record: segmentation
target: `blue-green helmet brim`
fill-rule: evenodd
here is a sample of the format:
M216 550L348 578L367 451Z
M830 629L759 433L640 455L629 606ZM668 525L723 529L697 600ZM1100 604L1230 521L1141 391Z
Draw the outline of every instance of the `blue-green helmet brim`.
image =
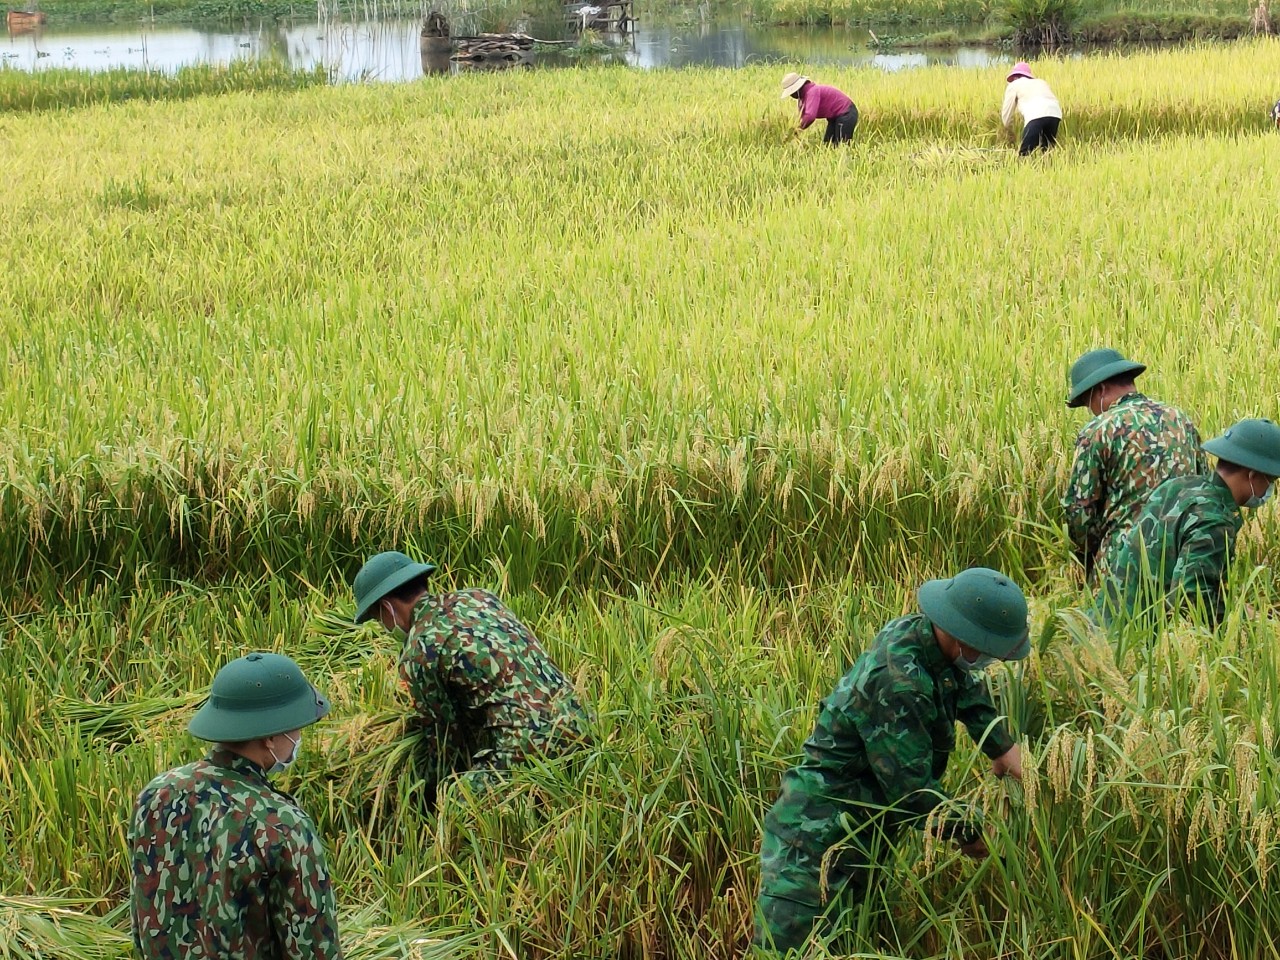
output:
M1004 660L1019 660L1028 656L1030 649L1029 631L1025 626L1017 636L999 633L986 629L972 620L952 602L947 590L952 581L947 579L928 581L920 587L917 596L920 609L931 622L961 642L982 653Z
M213 695L199 709L188 724L188 731L199 739L211 742L238 743L277 735L306 727L327 715L331 704L314 686L308 685L310 693L302 693L287 702L268 706L255 710L229 710Z
M1265 419L1249 418L1236 423L1222 434L1203 443L1202 449L1222 460L1273 478L1280 477L1280 428L1273 422Z
M428 563L411 563L392 572L377 583L362 596L357 597L357 608L354 619L358 625L369 619L375 607L384 597L418 577L428 576L437 569L435 565Z
M1136 377L1146 371L1146 365L1125 359L1121 359L1104 365L1093 371L1078 382L1073 384L1065 402L1069 408L1076 408L1084 405L1086 395L1091 389L1111 378L1125 374L1131 374Z

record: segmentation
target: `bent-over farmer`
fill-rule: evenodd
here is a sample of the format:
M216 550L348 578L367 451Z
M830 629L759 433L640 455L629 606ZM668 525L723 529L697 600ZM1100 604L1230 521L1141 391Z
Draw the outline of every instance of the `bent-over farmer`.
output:
M436 783L457 772L473 791L482 791L500 782L502 772L540 757L552 757L575 750L589 740L588 717L568 679L548 656L532 632L493 594L476 588L431 595L427 579L436 569L433 564L416 562L401 552L382 552L367 561L354 579L357 623L376 617L387 631L407 634L399 662L400 674L410 694L416 716L428 733L425 762Z
M833 86L815 84L807 77L793 72L785 75L782 80L782 98L792 97L797 100L800 115L799 130L807 129L815 120L822 119L828 120L823 142L835 146L850 140L858 122L858 110L847 95Z
M130 905L132 931L137 955L145 960L184 960L191 957L332 960L341 957L333 893L326 858L312 821L290 796L273 788L267 777L288 767L296 757L303 729L328 714L329 705L290 658L272 653L252 653L226 664L214 677L209 697L188 724L192 735L215 744L205 759L165 772L151 781L138 797L128 832L133 871Z
M766 815L761 850L761 881L754 940L757 947L780 952L801 947L812 934L825 935L834 922L861 903L903 827L919 827L946 797L939 783L955 745L955 723L960 722L991 761L994 775L1021 778L1021 753L994 707L984 679L976 674L994 661L1023 659L1029 652L1027 606L1023 593L1011 580L994 570L973 567L950 579L928 581L918 590L919 612L889 622L825 700L800 764L783 774L780 797ZM973 812L953 814L940 824L943 837L955 841L965 853L979 859L987 854L981 825Z
M1115 350L1103 348L1084 353L1071 368L1067 407L1087 407L1094 416L1078 435L1070 478L1062 502L1068 535L1073 552L1084 567L1087 582L1099 581L1106 575L1120 547L1148 497L1162 483L1170 479L1208 473L1207 459L1201 450L1199 434L1190 418L1179 410L1148 398L1137 390L1135 380L1147 367L1127 359Z
M1026 156L1038 150L1045 151L1056 145L1062 114L1061 105L1045 80L1034 77L1027 61L1017 62L1007 76L1001 114L1003 127L1009 128L1016 112L1020 113L1024 123L1019 155Z
M1267 419L1244 419L1203 445L1205 450L1219 458L1212 475L1182 477L1166 481L1154 491L1119 550L1109 579L1104 583L1094 604L1100 622L1113 623L1118 617L1149 616L1161 610L1173 612L1182 607L1200 611L1215 626L1223 618L1226 577L1233 557L1236 537L1243 523L1241 508L1257 509L1268 499L1280 473L1280 426Z

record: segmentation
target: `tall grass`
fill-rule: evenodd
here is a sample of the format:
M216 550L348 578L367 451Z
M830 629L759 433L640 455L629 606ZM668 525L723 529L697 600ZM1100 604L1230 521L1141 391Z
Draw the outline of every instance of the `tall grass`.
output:
M196 65L181 68L172 73L121 67L98 72L69 69L50 69L32 73L15 69L0 69L0 112L29 112L137 100L183 100L195 97L230 93L272 90L297 90L326 83L329 79L323 69L297 70L269 61L239 61L226 66Z
M976 749L961 746L946 786L986 810L997 858L977 866L918 836L901 847L886 894L851 936L855 952L938 957L1269 957L1280 926L1274 883L1275 730L1280 729L1274 590L1275 518L1265 510L1244 528L1230 617L1216 636L1176 623L1152 639L1087 632L1055 505L1079 419L1061 404L1067 365L1084 348L1111 342L1151 364L1143 386L1191 411L1207 434L1247 414L1275 415L1274 287L1261 254L1272 240L1265 105L1233 54L1210 50L1039 64L1067 108L1065 145L1051 157L1024 163L995 151L1001 71L822 72L855 95L865 119L849 150L783 140L793 109L777 102L775 70L640 75L610 70L460 78L396 88L307 90L0 117L12 178L1 228L0 323L6 350L0 405L0 956L115 957L127 949L120 906L129 881L124 829L132 798L154 773L198 754L183 725L219 665L250 648L291 653L336 705L283 782L315 816L332 859L352 945L433 956L729 958L747 945L760 820L826 693L886 619L911 608L918 581L977 561L1004 567L1032 592L1037 648L1028 664L994 675L999 702L1028 746L1023 788L989 782ZM520 771L497 803L451 794L427 810L388 637L341 625L360 555L394 545L447 562L439 584L487 584L509 597L594 708L597 744L584 755ZM1275 46L1244 46L1257 74L1280 66Z
M883 621L912 603L907 587L846 581L779 594L713 579L557 602L525 593L512 599L594 704L599 744L584 756L519 772L500 801L476 804L449 792L436 813L422 807L389 640L371 630L335 634L316 619L346 598L319 593L301 601L265 597L257 587L82 595L54 613L9 621L18 640L2 650L6 735L0 739L0 778L6 790L0 887L17 899L18 937L59 935L89 954L119 941L120 913L101 921L47 911L49 893L108 906L122 896L128 876L123 832L132 795L156 770L194 757L199 748L183 734L190 691L201 689L224 658L258 645L290 651L335 701L331 718L307 731L301 759L283 783L316 818L328 845L353 940L369 925L419 924L417 938L444 939L441 956L595 957L612 956L738 957L749 934L759 822L783 768L809 729L819 700ZM1074 632L1075 619L1036 602L1037 651L1025 666L993 676L998 701L1028 742L1027 777L1020 789L984 779L985 760L965 742L947 777L949 789L985 809L997 860L977 867L920 837L909 838L892 866L895 879L854 938L858 950L905 956L1180 957L1265 956L1280 917L1270 896L1277 773L1270 747L1278 719L1274 624L1233 620L1218 638L1176 625L1154 645L1108 643ZM1054 605L1073 600L1059 581Z

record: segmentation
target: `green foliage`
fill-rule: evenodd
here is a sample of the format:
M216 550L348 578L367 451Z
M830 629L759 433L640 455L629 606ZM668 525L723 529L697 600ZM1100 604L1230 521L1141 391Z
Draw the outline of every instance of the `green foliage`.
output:
M900 0L888 3L883 0L749 0L749 11L754 18L771 23L824 25L863 24L974 23L984 22L996 7L995 0Z
M1019 0L749 0L748 8L753 18L768 23L825 25L864 24L875 26L878 33L888 33L880 27L928 24L965 24L970 26L1005 21L1029 24L1053 21L1072 23L1080 16L1105 17L1115 13L1131 14L1136 22L1182 24L1187 32L1171 34L1170 39L1188 39L1219 36L1218 32L1202 29L1219 18L1233 21L1241 17L1239 4L1229 0L1205 0L1195 6L1194 12L1185 12L1187 0ZM904 37L920 36L904 33Z
M224 22L259 19L303 19L316 17L317 7L315 0L40 0L39 6L54 22L103 20L128 21L151 19L191 22ZM381 16L417 16L421 14L420 4L409 0L379 0L378 11ZM351 15L365 10L356 0L331 0L325 4L331 15Z
M1193 13L1141 14L1130 12L1116 12L1102 15L1079 17L1072 30L1072 40L1076 42L1106 43L1157 42L1196 40L1231 40L1249 36L1251 32L1250 18L1242 14L1217 15Z
M1070 39L1073 27L1082 10L1081 0L1004 0L1001 16L1012 30L1015 44L1031 46L1042 45L1051 47L1065 43Z

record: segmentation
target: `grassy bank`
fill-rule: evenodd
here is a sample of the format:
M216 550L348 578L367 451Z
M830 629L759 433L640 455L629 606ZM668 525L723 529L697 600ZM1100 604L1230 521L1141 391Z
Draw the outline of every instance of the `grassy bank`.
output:
M1280 375L1271 275L1250 255L1271 245L1268 166L1276 144L1254 76L1280 70L1280 46L1261 44L1036 64L1066 107L1064 146L1052 157L1024 163L997 149L1002 70L821 71L855 96L864 118L850 150L823 149L816 131L787 143L795 107L775 98L779 68L671 73L591 70L467 76L397 86L306 89L0 116L11 177L1 229L0 322L7 353L0 403L0 956L118 957L127 875L123 823L133 796L154 772L196 754L182 727L194 699L225 660L259 646L295 655L336 704L284 782L317 817L352 931L389 955L426 936L424 956L737 958L748 933L760 818L827 690L884 620L910 608L919 581L977 561L1004 567L1034 594L1036 653L1023 670L997 674L1001 703L1028 745L1026 789L992 784L966 742L946 784L987 811L998 858L977 867L915 836L857 945L888 956L1265 958L1280 928L1273 867L1280 689L1271 566L1280 558L1274 506L1245 525L1232 617L1217 637L1178 625L1154 641L1078 642L1068 609L1083 601L1063 550L1056 502L1081 416L1062 405L1067 365L1083 349L1110 342L1149 363L1143 386L1189 411L1208 435L1244 415L1278 415L1265 388ZM502 801L423 811L389 639L338 625L360 555L392 545L445 561L441 584L488 584L512 599L594 707L599 745L575 763L522 771Z
M1237 40L1252 35L1250 18L1238 15L1116 13L1083 16L1070 29L1070 42L1080 44L1115 44ZM964 37L954 29L908 34L880 34L869 45L877 49L945 49L968 45L981 45L1010 48L1015 44L1013 27L996 25L988 28L976 37Z
M890 4L882 0L750 0L749 11L755 19L769 23L839 25L997 24L1004 18L1007 6L1006 0L904 0ZM1166 33L1178 27L1184 31L1166 39L1194 39L1218 34L1205 32L1208 25L1221 26L1243 20L1248 25L1248 12L1240 4L1221 0L1209 0L1189 8L1185 0L1087 0L1079 5L1082 19L1117 19L1162 26Z
M38 5L54 21L126 21L149 20L222 23L275 19L311 19L323 14L340 18L363 17L375 12L378 17L419 17L424 10L421 0L380 0L375 6L344 0L322 0L322 5L290 0L47 0ZM711 5L718 14L730 16L745 12L754 19L777 24L972 24L998 21L1004 8L1003 0L812 0L750 0L745 7L736 2ZM1236 0L1203 0L1189 10L1185 0L1106 0L1105 5L1092 0L1083 4L1085 19L1129 24L1114 40L1180 40L1222 37L1230 24L1231 36L1242 35L1247 30L1234 31L1236 22L1250 23L1246 12ZM509 20L522 12L558 13L558 7L540 2L530 5L490 4L477 11L472 3L446 3L436 5L448 13L483 14ZM699 10L680 2L649 1L638 8L645 19L700 17ZM1114 39L1104 34L1098 40Z
M317 3L293 0L40 0L39 7L55 21L133 21L147 19L202 22L222 22L263 19L314 19L321 9ZM379 16L416 16L421 14L421 3L404 0L379 0L376 8ZM374 8L340 0L323 0L323 9L332 15L347 16L361 13Z
M233 62L228 66L196 65L182 68L173 73L122 68L93 72L71 69L48 69L33 73L15 70L0 70L0 112L29 112L131 101L165 100L172 101L237 92L296 90L327 83L328 77L322 69L299 71L267 61Z
M1232 40L1250 36L1252 31L1250 17L1238 14L1219 15L1184 13L1171 13L1160 15L1147 15L1129 12L1086 15L1075 23L1072 33L1074 42L1096 43L1179 42L1193 40Z

